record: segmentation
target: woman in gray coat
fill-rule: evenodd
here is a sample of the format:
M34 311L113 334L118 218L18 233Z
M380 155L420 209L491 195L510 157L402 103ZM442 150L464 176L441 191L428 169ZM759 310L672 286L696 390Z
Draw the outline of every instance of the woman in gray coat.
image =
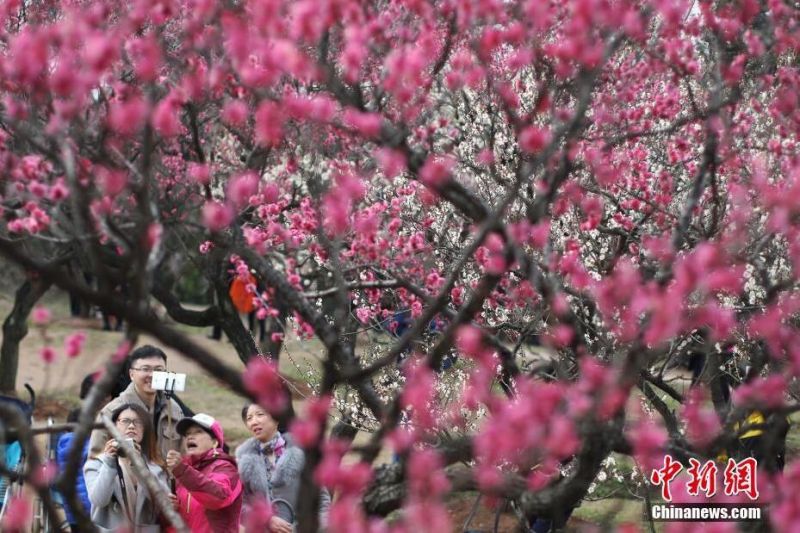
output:
M235 452L240 476L244 489L245 505L251 505L259 499L264 499L276 506L276 514L270 522L270 529L276 533L293 533L292 523L300 495L301 475L305 462L304 450L294 444L289 434L278 431L278 424L259 404L247 404L242 411L242 419L253 436L240 445ZM330 494L323 488L320 495L319 521L321 530L326 526L328 509L330 505Z
M115 531L121 527L137 533L155 533L161 531L160 514L144 482L137 478L128 458L121 457L118 443L112 439L105 443L103 451L98 457L89 459L84 466L84 475L91 508L91 518L100 531L107 532ZM159 480L165 491L170 492L166 473L162 466L150 417L145 409L136 404L124 404L113 411L111 419L118 429L142 455L151 474Z

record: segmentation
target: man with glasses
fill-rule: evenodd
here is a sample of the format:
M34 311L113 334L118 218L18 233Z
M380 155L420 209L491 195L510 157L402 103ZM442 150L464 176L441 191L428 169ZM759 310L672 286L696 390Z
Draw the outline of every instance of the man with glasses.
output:
M100 416L104 415L109 416L119 406L130 403L142 406L152 417L158 449L163 459L170 450L179 450L181 438L176 429L177 422L185 416L178 403L171 397L168 402L162 392L154 390L151 385L153 372L166 371L166 354L159 348L149 345L143 345L129 354L129 373L131 381L127 388L101 410ZM90 457L96 457L101 453L110 436L105 429L97 429L92 432L90 443Z

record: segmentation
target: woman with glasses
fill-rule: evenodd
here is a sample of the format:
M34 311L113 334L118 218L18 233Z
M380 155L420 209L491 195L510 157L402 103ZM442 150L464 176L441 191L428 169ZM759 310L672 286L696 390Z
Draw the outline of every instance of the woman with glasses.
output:
M161 531L162 527L160 514L154 501L144 483L134 472L130 459L122 456L122 449L114 438L105 443L102 453L86 461L84 475L91 508L91 518L100 531L116 531L120 529L145 533ZM111 416L111 420L119 431L143 458L150 472L162 485L165 491L169 492L168 480L159 452L148 412L138 404L129 403L116 407Z

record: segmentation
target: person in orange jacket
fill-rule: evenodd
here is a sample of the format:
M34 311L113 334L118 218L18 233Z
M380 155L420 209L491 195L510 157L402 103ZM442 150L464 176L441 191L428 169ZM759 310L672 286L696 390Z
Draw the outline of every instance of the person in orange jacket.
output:
M251 272L245 281L237 275L232 279L228 293L233 305L240 314L246 314L248 318L248 328L254 336L255 334L256 321L257 319L256 314L257 310L254 302L255 294L248 291L248 285L255 285L259 291L257 280ZM258 319L259 331L259 341L262 342L266 339L266 319ZM222 328L218 325L214 325L211 336L212 339L219 340L222 338Z

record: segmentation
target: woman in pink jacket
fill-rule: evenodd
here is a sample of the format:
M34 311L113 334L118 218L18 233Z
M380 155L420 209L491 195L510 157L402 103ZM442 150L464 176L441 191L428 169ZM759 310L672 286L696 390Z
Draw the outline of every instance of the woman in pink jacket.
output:
M198 414L193 417L180 420L175 428L183 438L182 444L185 456L175 451L169 451L166 461L168 468L176 479L177 493L174 502L190 530L194 533L237 533L239 529L239 520L242 504L242 488L235 460L223 450L224 437L221 425L212 417L206 414Z

